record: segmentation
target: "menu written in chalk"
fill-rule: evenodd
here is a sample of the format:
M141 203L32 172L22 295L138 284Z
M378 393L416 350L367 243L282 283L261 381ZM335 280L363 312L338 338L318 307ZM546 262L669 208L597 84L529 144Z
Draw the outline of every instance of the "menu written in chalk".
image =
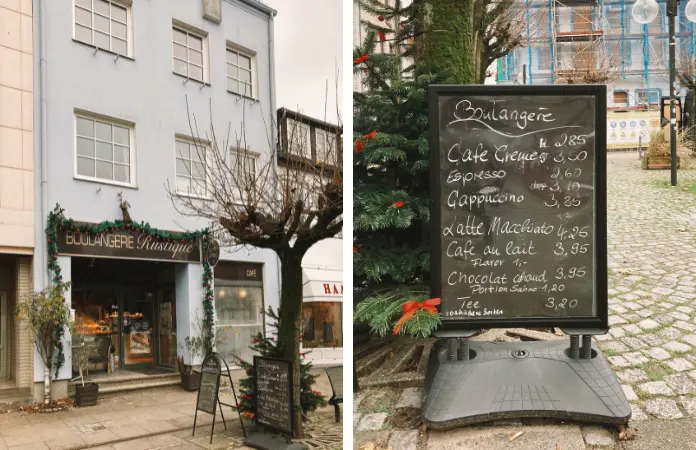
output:
M219 380L221 369L219 361L213 356L207 357L202 366L202 370L197 402L197 409L206 412L210 414L214 414L218 394L219 384Z
M255 375L256 419L257 423L290 435L294 434L292 386L292 361L254 356Z
M603 120L598 120L605 112L605 87L599 86L494 87L476 86L476 90L468 88L434 87L431 97L431 138L431 193L434 197L432 218L437 232L433 247L435 294L442 299L440 310L443 322L486 322L525 321L549 324L564 318L599 322L597 271L606 266L601 247L606 245L601 224L604 219L602 191L604 185L603 144Z

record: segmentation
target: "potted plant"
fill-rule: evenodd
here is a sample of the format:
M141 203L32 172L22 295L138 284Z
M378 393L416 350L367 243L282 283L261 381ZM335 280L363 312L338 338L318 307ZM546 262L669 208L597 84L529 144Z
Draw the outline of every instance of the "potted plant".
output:
M15 312L18 319L30 325L34 335L34 341L35 347L44 365L44 403L49 404L51 400L52 377L57 376L60 369L65 361L63 345L64 333L72 327L72 319L70 310L66 303L64 294L70 287L70 283L58 283L56 285L23 297L18 304Z
M203 344L202 338L198 336L187 336L185 339L185 350L189 357L190 364L188 365L184 364L181 373L181 379L183 388L188 391L194 391L198 389L200 382L200 372L193 371L193 365L202 352Z
M77 406L83 407L96 405L99 391L99 387L97 383L89 382L85 384L84 379L83 370L87 371L87 367L91 359L95 358L99 356L99 347L90 342L86 342L84 336L77 334L73 336L73 344L72 349L74 367L78 370L81 381L81 385L76 385L76 392L75 401Z
M665 133L665 129L663 128L651 133L647 151L642 159L642 169L667 169L671 168L671 150L670 143L666 141ZM679 147L683 138L683 134L677 136L677 146ZM679 168L680 162L679 157L677 157L677 168Z

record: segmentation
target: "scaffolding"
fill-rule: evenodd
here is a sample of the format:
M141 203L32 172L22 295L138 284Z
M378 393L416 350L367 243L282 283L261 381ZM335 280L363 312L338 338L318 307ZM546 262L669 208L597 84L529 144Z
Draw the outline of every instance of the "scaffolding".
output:
M592 6L570 6L556 0L519 0L526 20L526 47L513 52L498 62L498 80L514 80L521 69L522 55L526 53L527 72L526 76L528 84L543 83L554 83L598 69L599 63L617 71L615 80L630 80L641 81L650 105L651 85L656 85L667 79L667 31L665 16L665 0L658 0L660 12L653 23L641 26L633 20L630 13L634 0L596 0ZM694 24L685 19L684 12L686 1L682 0L677 19L678 54L686 53L693 58L696 52L696 37L694 31ZM639 65L632 57L640 55L642 60Z

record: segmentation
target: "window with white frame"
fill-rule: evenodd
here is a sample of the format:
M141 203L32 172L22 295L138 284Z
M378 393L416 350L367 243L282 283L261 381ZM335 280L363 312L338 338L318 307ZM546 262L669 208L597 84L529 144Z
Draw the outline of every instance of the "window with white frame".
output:
M129 56L129 11L128 7L118 2L109 0L75 0L74 14L75 26L75 39L82 42L122 55Z
M243 149L235 149L230 150L230 169L232 172L232 183L237 186L249 186L254 184L256 180L257 167L256 166L256 155Z
M254 56L245 52L239 50L233 47L228 46L226 51L227 73L227 90L239 94L254 98L255 97L253 77Z
M76 115L76 177L130 185L134 185L134 166L133 155L134 146L132 141L133 127L119 123L91 117L84 115Z
M177 192L184 195L190 195L202 197L206 197L208 193L207 184L206 155L208 146L202 145L199 141L198 146L193 140L177 137L175 141L176 157L176 180Z
M640 105L655 104L659 104L661 97L661 89L635 89L636 103Z
M205 78L204 47L206 38L182 27L173 25L173 71L182 76L202 82L204 82Z
M336 149L336 135L325 130L319 129L315 129L316 153L316 158L318 162L325 162L329 158L332 162L337 160Z
M311 156L311 145L310 128L309 124L304 123L291 119L287 119L287 131L288 147L289 153L299 156L310 158Z

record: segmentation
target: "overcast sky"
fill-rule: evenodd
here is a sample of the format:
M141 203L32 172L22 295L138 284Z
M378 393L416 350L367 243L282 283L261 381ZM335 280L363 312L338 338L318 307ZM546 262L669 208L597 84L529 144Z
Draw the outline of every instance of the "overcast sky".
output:
M342 52L342 0L262 0L278 12L275 18L275 46L277 106L297 110L311 117L337 124L337 104L341 108L342 79L343 75L341 66ZM325 92L328 79L328 98ZM340 71L337 75L337 67Z

